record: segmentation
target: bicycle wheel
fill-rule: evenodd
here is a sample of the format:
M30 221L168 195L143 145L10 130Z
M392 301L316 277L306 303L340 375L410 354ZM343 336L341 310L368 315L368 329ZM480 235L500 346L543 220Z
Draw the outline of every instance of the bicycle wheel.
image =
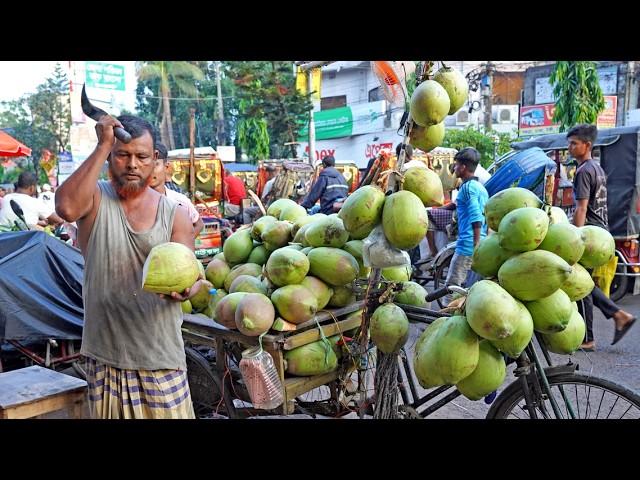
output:
M232 418L236 417L235 410L232 405L228 406L229 397L222 394L221 382L218 376L205 357L193 348L185 347L188 381L193 405L196 418L218 418L223 417Z
M640 419L640 396L623 386L602 378L576 373L565 373L547 377L549 386L560 411L559 418L568 419ZM520 381L516 381L507 387L495 401L488 413L486 419L526 419L530 418ZM534 406L537 417L541 419L556 418L548 395L543 395Z

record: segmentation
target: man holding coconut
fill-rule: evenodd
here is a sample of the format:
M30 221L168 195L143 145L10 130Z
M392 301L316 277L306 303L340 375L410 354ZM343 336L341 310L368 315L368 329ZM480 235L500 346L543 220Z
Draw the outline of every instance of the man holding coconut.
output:
M187 380L185 352L180 328L182 316L180 302L196 294L201 284L199 280L182 293L174 292L168 297L142 291L142 267L153 246L171 241L183 244L194 250L193 226L185 210L149 187L156 158L154 129L146 120L127 115L114 118L105 114L96 125L98 143L94 151L84 162L59 188L55 198L57 212L68 222L77 221L79 245L85 260L83 289L84 323L81 352L87 359L87 380L89 384L89 409L92 418L193 418L194 414ZM126 145L114 136L114 127L121 127L131 134L132 140ZM110 181L98 181L104 162L108 161Z

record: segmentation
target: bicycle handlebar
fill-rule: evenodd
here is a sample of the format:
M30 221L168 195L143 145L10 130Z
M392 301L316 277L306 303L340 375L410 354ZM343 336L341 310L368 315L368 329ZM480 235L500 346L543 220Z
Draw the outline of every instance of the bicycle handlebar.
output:
M425 300L429 302L445 296L450 293L457 293L466 296L468 292L464 288L454 285L445 286L426 295Z

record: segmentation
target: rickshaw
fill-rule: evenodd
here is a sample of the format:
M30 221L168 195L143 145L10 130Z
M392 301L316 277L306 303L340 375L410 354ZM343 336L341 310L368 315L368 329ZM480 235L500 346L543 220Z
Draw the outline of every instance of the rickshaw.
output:
M220 251L222 243L222 230L227 227L227 223L222 219L220 206L224 200L224 165L213 148L205 147L194 149L194 171L193 177L195 184L191 186L191 164L189 148L169 151L168 157L171 174L170 180L176 183L190 198L200 215L204 223L204 228L195 240L196 256L206 264L216 254Z
M262 197L262 192L267 181L267 176L266 167L269 165L275 167L277 171L275 180L268 199L265 203L265 207L272 201L281 198L287 198L297 201L302 199L308 192L314 177L314 168L304 159L295 158L297 159L278 159L266 160L260 163L258 169L258 185L257 192L258 196Z
M357 189L360 182L360 172L355 162L351 161L336 161L335 168L343 175L349 186L349 194L353 193Z
M610 298L614 301L618 301L630 290L635 295L640 292L640 283L636 280L640 275L639 237L640 231L640 197L637 192L640 185L640 170L638 166L640 159L640 126L632 126L599 130L593 151L594 160L599 161L607 176L607 187L609 230L615 240L618 264L615 276L610 288ZM577 164L568 157L566 133L540 136L523 142L511 144L516 152L526 151L534 147L540 148L557 164L554 181L554 204L561 207L571 214L575 207L573 195L572 182Z

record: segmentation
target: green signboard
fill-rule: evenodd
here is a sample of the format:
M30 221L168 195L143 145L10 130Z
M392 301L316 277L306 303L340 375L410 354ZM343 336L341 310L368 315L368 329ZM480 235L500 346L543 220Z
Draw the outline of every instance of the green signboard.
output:
M317 140L342 137L352 135L353 121L352 111L350 107L341 107L333 109L316 112L314 112L314 119L316 135ZM305 124L298 133L299 137L304 138L308 137L308 124Z
M85 61L86 73L86 86L108 90L116 90L125 91L125 69L122 65L99 62Z
M386 113L385 101L378 101L376 102L364 103L322 111L314 112L314 119L316 135L317 140L345 137L367 133L378 132L384 130L384 121ZM300 141L305 141L308 137L308 120L306 117L298 134Z

